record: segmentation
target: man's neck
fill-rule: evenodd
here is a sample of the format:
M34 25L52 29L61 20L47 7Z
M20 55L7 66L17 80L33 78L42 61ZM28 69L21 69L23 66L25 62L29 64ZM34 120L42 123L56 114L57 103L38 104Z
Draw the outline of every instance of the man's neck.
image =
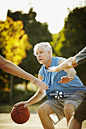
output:
M45 64L45 68L48 69L50 66L52 62L52 57L51 57L48 62L49 63Z

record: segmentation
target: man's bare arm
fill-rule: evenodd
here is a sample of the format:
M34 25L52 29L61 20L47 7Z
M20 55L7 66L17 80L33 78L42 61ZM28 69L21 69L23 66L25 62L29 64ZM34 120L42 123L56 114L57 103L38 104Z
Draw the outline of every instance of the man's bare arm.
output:
M86 60L86 47L83 49L77 54L73 57L71 57L66 60L58 66L49 68L48 72L59 72L59 71L71 68L75 67L79 64L81 64L85 62Z
M45 90L39 88L35 95L31 97L28 101L20 102L14 105L17 106L23 104L24 104L25 107L29 105L31 105L40 101L41 99L42 101L42 98L46 95ZM43 77L41 75L38 76Z
M55 67L50 67L48 71L49 72L59 72L59 71L71 68L75 67L79 64L76 63L76 61L74 57L71 57L69 58L64 61L59 65Z
M65 83L69 82L75 78L76 72L74 68L69 68L71 69L67 69L63 70L67 73L67 76L65 76L61 77L61 81L58 82L61 83ZM65 61L65 59L62 59L59 63L59 65Z
M20 67L9 61L4 59L1 55L0 58L0 68L9 73L19 77L22 78L29 80L30 80L32 76L33 75L29 74L22 69Z
M37 78L36 78L32 75L26 72L18 66L11 62L5 59L1 56L0 57L0 68L9 73L19 77L22 78L23 78L30 81L34 84L41 88L46 89L48 89L48 86L40 80Z

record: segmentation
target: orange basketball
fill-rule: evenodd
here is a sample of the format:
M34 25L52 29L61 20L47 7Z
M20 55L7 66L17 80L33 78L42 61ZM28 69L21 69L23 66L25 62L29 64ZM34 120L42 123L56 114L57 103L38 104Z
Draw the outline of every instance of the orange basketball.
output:
M28 108L26 107L23 106L25 105L21 105L17 106L14 106L11 112L11 117L14 122L18 124L22 124L28 121L30 117L30 112Z

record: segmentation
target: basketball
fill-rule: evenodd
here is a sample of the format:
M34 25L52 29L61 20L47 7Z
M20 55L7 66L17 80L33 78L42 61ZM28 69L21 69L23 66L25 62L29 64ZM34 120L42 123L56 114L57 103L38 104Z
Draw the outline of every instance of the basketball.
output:
M30 116L30 112L28 108L26 107L23 106L25 105L20 105L18 106L14 106L12 109L11 113L11 117L14 122L18 124L22 124L28 121Z

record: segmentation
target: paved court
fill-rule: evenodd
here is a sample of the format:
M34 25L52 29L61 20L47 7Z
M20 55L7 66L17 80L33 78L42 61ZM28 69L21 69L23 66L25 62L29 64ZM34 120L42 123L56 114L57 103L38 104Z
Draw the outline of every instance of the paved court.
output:
M38 113L31 113L31 115L29 121L27 123L19 125L15 123L12 121L9 113L1 113L0 116L0 129L43 129L39 118L37 114ZM56 124L56 128L54 129L67 129L66 122L65 118L60 121L60 122ZM83 124L83 128L81 129L86 129L86 121L84 121Z

